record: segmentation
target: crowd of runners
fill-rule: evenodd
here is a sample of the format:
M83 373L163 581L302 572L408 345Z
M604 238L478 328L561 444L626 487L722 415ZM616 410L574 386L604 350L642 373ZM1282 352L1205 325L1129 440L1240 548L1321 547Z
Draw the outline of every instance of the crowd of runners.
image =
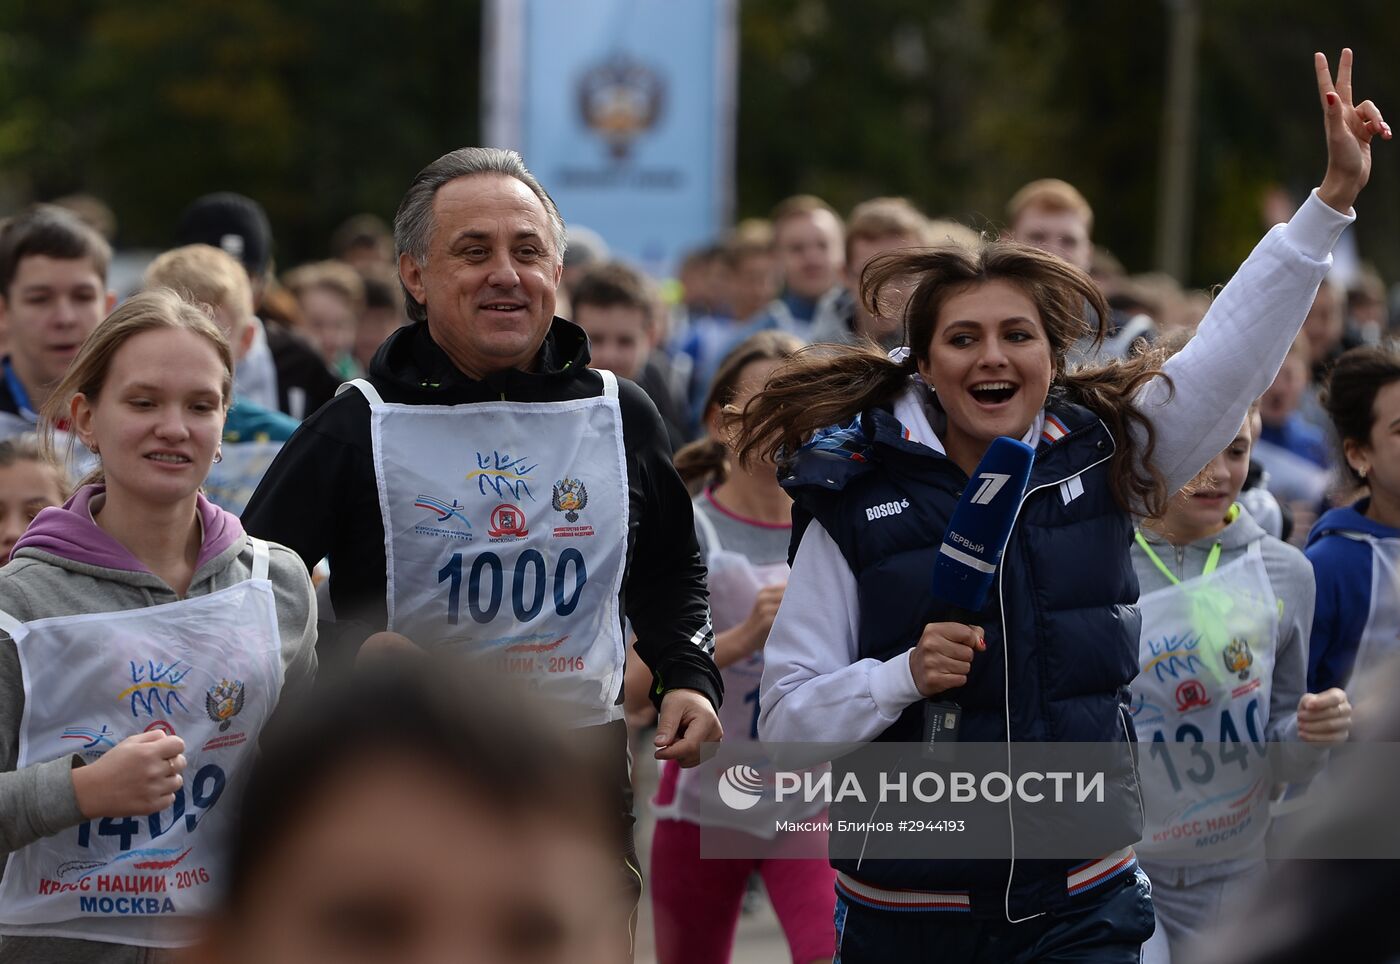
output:
M728 961L753 879L766 891L795 961L1193 961L1197 942L1270 886L1269 833L1279 814L1306 810L1333 747L1362 731L1400 627L1400 318L1374 270L1332 264L1388 126L1375 104L1352 95L1352 53L1315 62L1328 159L1324 176L1212 296L1125 269L1094 241L1091 203L1066 181L1039 179L1011 193L1000 230L978 232L896 197L869 198L843 216L816 196L795 195L686 257L665 285L610 254L606 239L566 219L516 153L472 146L443 155L414 176L392 221L360 214L335 234L326 260L280 270L269 219L255 199L225 192L194 199L131 291L112 288L112 248L91 200L31 206L0 225L0 734L0 962L615 961L632 957L639 901L650 901L658 960L670 964ZM862 857L826 850L827 803L777 797L735 806L715 744L763 754L782 746L927 743L931 709L957 715L958 741L978 745L1081 743L1107 747L1106 796L1131 818L1101 830L1101 848L1058 858ZM928 592L949 521L993 440L1009 436L1036 451L987 606L963 612ZM649 867L635 856L633 771L658 765ZM1285 769L1262 769L1268 746L1290 746Z

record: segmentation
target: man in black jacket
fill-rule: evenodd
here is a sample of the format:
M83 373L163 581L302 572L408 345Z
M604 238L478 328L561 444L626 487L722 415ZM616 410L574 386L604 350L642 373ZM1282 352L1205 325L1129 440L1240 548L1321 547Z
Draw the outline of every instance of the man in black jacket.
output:
M346 664L372 632L388 629L426 647L449 648L484 660L491 669L522 678L574 708L574 722L612 740L625 778L625 729L622 720L623 616L631 621L638 653L654 672L653 698L659 708L656 757L696 765L703 742L719 740L720 677L715 666L703 565L697 549L689 496L670 463L666 433L655 407L635 385L589 369L587 338L579 327L552 315L565 238L555 204L512 151L466 148L446 155L420 172L401 203L395 229L401 278L414 324L395 333L376 355L367 378L310 417L281 451L243 515L249 532L289 545L311 566L329 556L330 594L337 622L320 642L323 665Z

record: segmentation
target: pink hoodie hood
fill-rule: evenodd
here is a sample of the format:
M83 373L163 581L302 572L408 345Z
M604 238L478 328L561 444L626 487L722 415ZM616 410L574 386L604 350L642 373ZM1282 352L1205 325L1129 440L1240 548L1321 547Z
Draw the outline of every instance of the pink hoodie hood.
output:
M95 523L90 508L91 499L106 492L104 485L88 485L81 488L61 507L47 507L38 514L12 550L11 559L21 548L33 548L76 562L109 569L134 572L151 571L116 539ZM197 494L197 511L202 524L203 539L195 566L195 571L246 536L237 517L207 500L203 494Z

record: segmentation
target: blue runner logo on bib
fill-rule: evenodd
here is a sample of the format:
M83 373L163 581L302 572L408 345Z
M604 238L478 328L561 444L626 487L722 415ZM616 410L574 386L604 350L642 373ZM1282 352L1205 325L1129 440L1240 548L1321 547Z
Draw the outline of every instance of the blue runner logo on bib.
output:
M512 499L519 501L525 498L536 500L528 483L533 478L530 474L538 467L538 463L527 465L524 457L513 457L506 453L494 450L488 455L481 452L476 453L477 468L466 475L466 481L476 480L479 493L483 495L493 494L500 499Z
M1149 650L1150 658L1142 664L1141 672L1145 674L1150 668L1153 672L1157 682L1164 682L1166 678L1177 679L1183 675L1199 673L1203 667L1199 653L1200 639L1194 632L1183 635L1171 634L1155 639L1144 636L1143 641Z
M132 716L139 719L143 713L147 719L155 718L159 709L159 716L171 716L177 706L183 712L190 713L180 696L184 678L191 668L178 659L167 665L163 660L155 659L128 660L131 685L121 691L117 696L118 703L128 700Z

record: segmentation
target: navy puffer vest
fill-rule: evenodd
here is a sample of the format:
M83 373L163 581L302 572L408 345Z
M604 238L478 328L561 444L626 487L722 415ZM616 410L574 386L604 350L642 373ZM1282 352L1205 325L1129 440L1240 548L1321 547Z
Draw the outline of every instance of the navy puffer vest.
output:
M1138 671L1138 585L1129 554L1133 531L1131 519L1113 500L1108 465L1116 445L1105 425L1090 410L1052 399L1047 411L1066 432L1056 441L1045 435L1038 447L1028 489L1001 564L998 585L980 616L988 649L975 657L966 685L941 695L962 705L961 741L1118 743L1105 789L1123 817L1107 834L1113 849L1135 843L1141 832L1140 800L1132 757L1128 686ZM967 477L949 458L905 437L903 426L886 410L872 410L845 428L824 432L789 464L782 483L797 502L794 548L808 519L818 520L840 549L856 578L860 608L859 657L886 660L913 647L926 624L951 620L951 612L928 595L935 556ZM1024 916L1067 906L1066 869L1103 856L1110 848L1071 861L959 860L832 860L837 869L874 886L901 889L969 891L977 916ZM913 744L921 740L923 701L909 707L878 739ZM844 813L834 804L832 818L869 820L869 808L856 805Z

